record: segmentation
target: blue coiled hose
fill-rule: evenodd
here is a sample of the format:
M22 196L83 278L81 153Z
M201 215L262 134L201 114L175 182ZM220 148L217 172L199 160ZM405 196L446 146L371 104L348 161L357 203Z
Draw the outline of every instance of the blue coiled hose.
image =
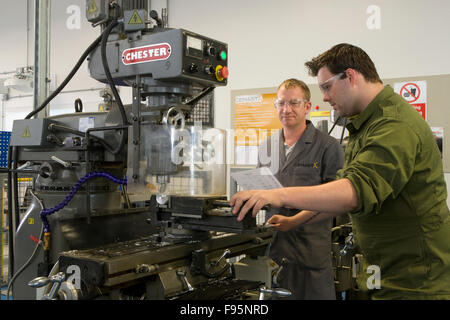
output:
M82 178L74 185L69 193L62 202L50 209L45 209L41 210L40 217L43 223L44 229L44 233L50 233L50 228L47 216L51 215L65 207L79 190L84 183L93 178L101 177L106 178L115 183L121 185L127 185L127 179L121 179L117 178L110 174L106 172L99 172L95 171L87 174Z

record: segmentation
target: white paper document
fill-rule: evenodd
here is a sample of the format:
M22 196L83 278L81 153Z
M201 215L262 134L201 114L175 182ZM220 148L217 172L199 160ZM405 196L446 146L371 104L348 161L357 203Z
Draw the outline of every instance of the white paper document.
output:
M265 189L284 188L275 176L274 176L268 167L262 167L260 168L254 169L236 172L232 173L231 176L237 183L240 186L245 190L260 189Z

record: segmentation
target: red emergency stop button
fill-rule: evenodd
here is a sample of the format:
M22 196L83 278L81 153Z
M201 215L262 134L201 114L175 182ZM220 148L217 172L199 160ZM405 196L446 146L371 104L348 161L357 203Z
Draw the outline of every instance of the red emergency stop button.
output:
M227 66L223 66L219 65L216 68L216 73L215 71L216 79L219 81L223 81L223 80L228 78L229 74L229 70Z
M220 71L220 75L225 79L227 79L229 75L229 71L228 67L224 66Z

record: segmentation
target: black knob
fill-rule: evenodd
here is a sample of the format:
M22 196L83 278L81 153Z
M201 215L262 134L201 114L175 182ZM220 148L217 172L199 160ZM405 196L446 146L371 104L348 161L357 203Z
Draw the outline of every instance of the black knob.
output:
M209 47L208 47L206 51L209 56L215 56L216 54L216 48L211 46Z
M195 63L191 63L190 67L189 65L189 70L191 73L195 73L198 72L198 67Z
M212 65L208 65L204 67L204 72L207 74L213 74L215 71L214 67Z

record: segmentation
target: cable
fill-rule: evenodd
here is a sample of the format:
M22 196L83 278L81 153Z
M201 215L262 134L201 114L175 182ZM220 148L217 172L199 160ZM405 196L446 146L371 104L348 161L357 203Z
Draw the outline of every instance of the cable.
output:
M186 105L192 105L194 104L207 95L215 89L215 87L208 87L205 89L196 96L189 100L184 103Z
M40 215L42 222L41 231L39 237L39 241L36 246L31 256L19 270L11 279L8 286L7 293L8 300L9 298L12 285L15 280L25 269L30 263L35 256L39 247L42 243L42 237L44 233L49 233L50 231L48 220L46 216L54 213L58 211L68 204L68 203L78 191L83 183L92 178L100 177L104 177L118 184L124 185L128 184L127 183L126 179L119 179L106 172L93 172L88 174L77 182L72 189L68 196L66 196L65 200L56 206L50 209L45 209L41 200L30 190L30 192L36 200L37 200L41 207L41 211Z
M35 110L29 113L25 118L25 119L29 119L36 114L46 107L46 106L55 96L59 94L73 77L76 73L88 55L97 47L100 42L102 38L103 34L101 34L85 51L69 74L60 85L42 104Z
M8 234L9 244L9 277L14 274L14 236L16 231L14 227L19 225L19 207L18 196L17 169L17 162L18 154L17 147L13 147L9 146L7 157L8 177L7 185L8 189L8 226L9 230ZM14 199L12 198L14 193Z
M18 276L26 269L31 262L32 260L35 256L39 247L42 243L41 239L43 234L44 229L44 225L42 225L41 228L40 234L38 239L39 239L38 243L37 243L33 252L31 256L17 272L11 279L9 282L7 290L7 299L9 300L11 288L12 288L13 283ZM32 195L40 205L42 210L44 207L42 202L30 189L30 192Z
M24 119L29 119L36 114L46 107L49 102L64 89L64 88L73 77L89 54L101 43L101 50L102 62L108 82L113 92L115 98L118 103L119 109L121 116L122 120L122 124L127 124L127 117L120 97L118 93L112 78L107 61L106 56L106 43L109 35L112 30L118 23L117 21L113 21L103 32L85 51L69 74L55 91L35 110L29 113ZM120 143L117 149L111 151L116 155L122 148L125 142L125 134L122 134Z
M19 187L17 170L18 166L18 147L13 147L13 153L12 174L12 178L14 193L15 196L13 200L14 204L13 209L14 207L14 216L13 214L14 224L13 232L15 236L15 234L19 225L20 221L20 216L19 195Z
M66 126L53 123L49 125L48 129L53 132L56 131L60 131L74 134L81 137L85 137L86 133L77 130ZM92 139L100 143L106 149L111 152L113 152L113 150L111 146L103 139L96 136L90 136Z
M206 96L216 88L214 87L207 87L196 96L185 102L182 104L192 106L204 97ZM192 107L190 110L185 113L185 117L188 118L193 109Z
M106 77L113 93L114 97L118 103L119 111L120 111L123 123L121 124L127 124L127 118L121 98L118 92L111 74L106 54L106 46L109 35L114 27L118 26L118 20L113 20L104 31L101 38L101 56L102 62Z
M6 167L0 167L0 173L7 173L11 172L22 173L39 173L41 172L37 170L21 169L9 169Z
M8 170L7 179L7 187L8 193L7 197L8 201L8 226L9 230L8 235L8 239L9 247L8 245L9 261L9 278L14 272L14 257L13 246L14 240L13 229L12 206L13 206L12 193L12 165L13 147L9 145L7 156L7 166Z
M118 21L114 19L108 26L105 30L102 35L101 42L101 57L102 63L107 80L110 87L113 93L114 97L117 102L118 106L121 116L122 121L122 125L127 125L128 121L122 101L116 87L110 71L106 54L106 46L109 35L114 27L118 25ZM122 149L125 142L125 132L123 129L122 132L121 139L119 145L116 149L111 152L116 155Z
M344 135L346 128L347 118L344 118L344 122L342 131L340 140L340 144L342 144Z
M117 178L110 174L106 172L90 172L82 178L74 185L69 193L62 202L52 208L48 209L41 209L40 217L43 223L44 229L44 233L50 233L50 226L48 221L47 216L51 215L64 208L70 201L79 190L84 183L93 178L102 177L106 178L115 183L123 185L127 184L127 179L121 179Z
M341 118L339 115L336 121L335 121L332 127L328 133L329 136L333 130Z

